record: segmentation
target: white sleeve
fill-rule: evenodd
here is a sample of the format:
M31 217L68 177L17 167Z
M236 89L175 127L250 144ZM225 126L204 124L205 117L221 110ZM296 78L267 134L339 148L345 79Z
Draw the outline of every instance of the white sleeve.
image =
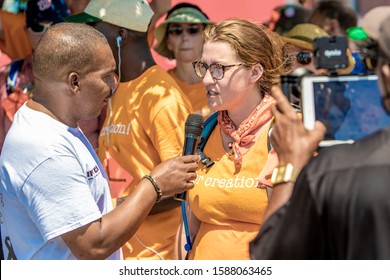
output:
M55 156L49 158L37 167L30 175L23 186L20 199L25 207L31 218L39 229L44 238L48 240L66 233L99 219L102 215L97 205L96 201L101 198L94 196L86 177L77 159L71 156Z

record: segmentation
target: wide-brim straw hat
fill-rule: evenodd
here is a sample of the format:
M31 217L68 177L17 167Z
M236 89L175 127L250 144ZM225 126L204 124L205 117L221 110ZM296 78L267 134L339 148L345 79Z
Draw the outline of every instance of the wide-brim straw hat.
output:
M298 24L293 28L284 36L282 37L284 41L308 51L312 52L314 51L313 47L313 43L315 39L320 37L329 36L327 32L318 26L313 24L307 23L301 23L303 24ZM348 65L346 68L336 70L340 74L346 74L350 73L353 69L355 64L355 61L349 49L347 51L348 61Z
M316 38L330 35L327 32L318 26L313 24L305 23L301 23L303 24L298 24L289 31L283 38L284 41L292 44L306 50L313 51L313 43Z
M208 19L202 12L194 8L188 7L184 7L178 9L174 11L155 29L154 34L157 42L154 48L156 52L165 57L172 57L171 51L167 48L166 44L165 39L167 28L170 23L193 23L212 24L213 22Z

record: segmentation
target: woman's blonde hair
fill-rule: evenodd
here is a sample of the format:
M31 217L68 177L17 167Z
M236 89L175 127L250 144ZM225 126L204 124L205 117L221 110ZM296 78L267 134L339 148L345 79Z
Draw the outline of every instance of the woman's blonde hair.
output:
M236 18L230 18L222 21L216 24L207 26L203 34L205 42L211 42L222 41L228 43L235 51L237 55L245 65L252 66L258 63L262 65L264 72L258 83L261 95L271 91L272 86L279 84L280 80L280 75L288 72L287 65L285 61L284 49L285 44L278 34L268 30L263 26L247 20Z

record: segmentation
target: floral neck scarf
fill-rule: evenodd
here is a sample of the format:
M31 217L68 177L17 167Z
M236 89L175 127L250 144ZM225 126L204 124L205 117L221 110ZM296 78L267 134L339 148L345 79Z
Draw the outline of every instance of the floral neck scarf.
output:
M232 142L232 149L234 157L234 162L237 167L240 167L242 163L242 157L248 150L253 143L256 136L254 132L270 121L272 117L272 114L270 109L276 102L269 94L265 94L264 98L251 114L249 115L247 119L242 122L236 131L234 124L226 112L228 111L220 111L218 115L218 121L224 133L234 139L234 142Z

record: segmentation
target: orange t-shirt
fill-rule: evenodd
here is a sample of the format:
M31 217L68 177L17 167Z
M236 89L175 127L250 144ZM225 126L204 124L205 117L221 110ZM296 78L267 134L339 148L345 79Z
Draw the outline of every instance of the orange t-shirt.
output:
M198 176L195 182L195 187L188 192L189 204L193 213L201 223L194 242L193 248L190 252L189 259L204 260L216 259L220 260L224 259L243 260L250 259L249 250L249 243L258 234L268 203L266 188L259 188L257 179L267 160L268 154L268 146L267 141L270 121L259 131L256 141L244 155L241 168L238 172L235 170L234 157L229 155L224 149L222 144L221 129L218 123L208 140L203 153L216 163L207 170L204 166L197 172Z
M208 103L206 94L206 90L202 82L194 84L189 84L186 82L179 79L176 75L173 70L167 72L172 76L184 93L189 99L193 108L193 113L200 114L206 119L213 113L208 106Z
M13 60L23 59L32 53L32 46L28 37L27 33L25 29L25 14L21 13L15 14L0 10L0 19L2 24L3 34L4 39L0 41L0 49L5 53Z
M184 129L185 121L192 108L190 103L173 79L161 67L156 65L150 68L137 78L131 81L120 84L118 89L112 98L112 112L108 111L99 138L99 157L102 162L116 161L108 167L115 167L116 170L108 170L112 195L116 197L124 197L132 193L145 174L149 174L154 167L166 159L181 155L184 141ZM175 238L181 219L180 207L159 214L149 215L136 233L123 248L124 259L159 259L158 255L152 252L152 249L165 259L172 259L175 246ZM111 157L108 161L107 156Z

